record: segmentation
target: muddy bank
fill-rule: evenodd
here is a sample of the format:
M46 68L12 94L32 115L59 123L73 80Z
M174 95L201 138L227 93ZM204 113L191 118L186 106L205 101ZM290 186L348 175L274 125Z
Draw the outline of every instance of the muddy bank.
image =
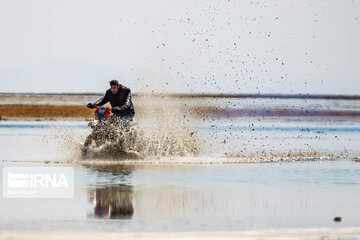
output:
M176 111L185 118L216 119L232 119L241 118L268 119L279 118L286 120L312 119L314 121L360 121L360 110L316 109L310 109L312 110L285 108L287 107L273 109L269 108L252 108L246 107L242 108L241 106L230 108L225 107L201 106L175 106L169 102L169 105L155 106L151 107L141 106L135 106L137 116L142 116L157 115L161 112L165 111L172 112ZM0 104L0 120L84 120L92 120L94 117L94 109L89 109L83 105L69 105L47 104Z
M360 100L355 96L336 96L318 97L314 96L306 98L303 96L285 96L261 95L257 96L247 95L226 95L222 96L202 95L135 95L133 97L133 101L135 105L136 117L153 116L158 116L164 113L173 113L189 121L194 118L201 119L234 119L259 120L281 119L285 121L289 120L336 121L360 121ZM93 119L93 110L85 107L88 102L94 102L102 96L101 94L0 94L0 119L5 120L88 120Z
M12 105L8 104L0 105L0 119L3 120L86 120L93 119L94 114L93 110L89 109L85 106L81 106L77 105L73 106L61 105L36 105L20 104Z

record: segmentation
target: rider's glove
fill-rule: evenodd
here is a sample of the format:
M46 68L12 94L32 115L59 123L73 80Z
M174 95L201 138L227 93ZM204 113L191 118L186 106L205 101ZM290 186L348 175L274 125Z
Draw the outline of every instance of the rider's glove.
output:
M93 105L95 104L89 103L87 105L88 108L93 109L97 106Z

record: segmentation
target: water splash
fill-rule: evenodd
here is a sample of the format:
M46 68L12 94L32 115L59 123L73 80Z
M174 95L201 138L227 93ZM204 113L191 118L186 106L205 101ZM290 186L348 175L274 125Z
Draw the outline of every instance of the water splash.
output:
M46 128L44 132L40 135L41 143L36 146L39 152L43 152L46 157L48 161L59 161L72 162L76 159L79 159L81 157L80 152L81 143L88 133L87 129L83 129L75 128L71 125L67 126L61 125L51 125Z
M106 135L101 146L91 145L86 150L85 158L101 158L124 159L128 158L143 159L150 157L190 156L198 156L199 148L194 132L191 132L185 122L179 110L174 107L170 107L165 104L166 98L158 99L156 108L148 109L144 109L141 117L137 120L131 123L130 131L123 131L124 129L118 128L110 132L105 132L101 135Z

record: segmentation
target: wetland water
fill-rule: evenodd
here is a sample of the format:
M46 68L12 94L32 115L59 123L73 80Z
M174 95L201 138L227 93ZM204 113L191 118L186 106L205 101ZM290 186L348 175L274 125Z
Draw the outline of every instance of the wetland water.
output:
M229 112L221 116L211 113L203 117L194 117L186 125L196 136L200 152L195 156L151 156L137 160L80 159L79 146L89 132L86 121L0 121L0 167L73 167L75 171L75 185L74 198L64 199L21 199L0 197L0 230L29 231L60 230L109 231L229 231L285 228L358 227L360 222L360 211L358 204L360 197L360 165L358 161L360 141L360 123L350 118L334 120L330 117L308 116L270 118L228 116ZM308 102L308 108L358 111L358 105L346 102L323 104ZM341 222L332 221L337 215L345 219Z

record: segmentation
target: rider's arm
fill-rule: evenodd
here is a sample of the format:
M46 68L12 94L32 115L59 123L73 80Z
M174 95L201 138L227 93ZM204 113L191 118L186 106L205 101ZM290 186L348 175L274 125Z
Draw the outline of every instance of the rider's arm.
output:
M127 94L126 99L124 105L128 110L131 106L132 101L131 98L131 90L129 89L127 89Z
M101 106L109 102L108 93L106 92L104 96L98 100L93 104L95 107Z

